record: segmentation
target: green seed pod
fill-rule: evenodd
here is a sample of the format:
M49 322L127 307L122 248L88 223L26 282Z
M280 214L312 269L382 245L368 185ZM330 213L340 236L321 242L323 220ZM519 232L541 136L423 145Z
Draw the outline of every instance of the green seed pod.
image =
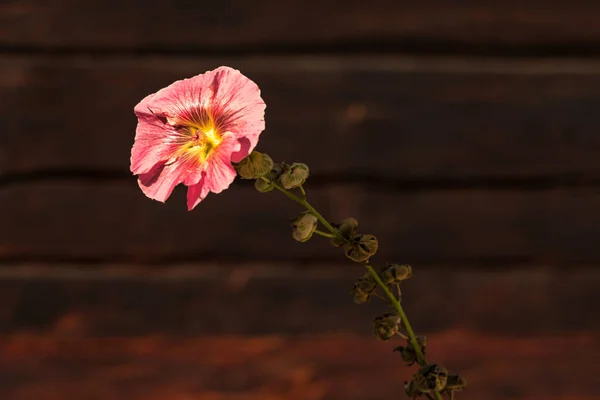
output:
M410 265L394 264L387 264L382 270L380 274L381 279L387 284L390 285L396 283L398 283L411 277L412 273L412 268Z
M283 172L283 167L282 163L275 163L268 174L266 176L269 180L274 181L278 179L280 177Z
M398 333L399 329L399 325L401 321L400 317L394 313L386 313L386 314L376 317L373 322L373 331L376 337L381 340L388 340Z
M272 181L265 181L261 179L257 179L254 185L256 189L257 190L262 193L266 193L271 191L274 189L274 185Z
M346 256L352 260L356 262L362 262L366 261L377 252L378 248L378 242L375 236L367 234L360 234L354 236L350 242L345 244L344 249Z
M355 236L356 231L358 227L358 223L356 219L352 218L346 218L339 224L331 224L338 229L339 233L343 238L337 237L337 236L331 239L332 246L339 247L341 246Z
M284 166L283 172L279 178L281 185L286 189L292 189L303 185L309 176L310 171L307 165L302 163L294 163L290 166Z
M293 229L292 233L292 237L296 240L302 242L309 240L315 231L317 227L318 222L317 217L310 213L308 210L302 213L290 223Z
M239 163L235 164L234 166L239 175L244 179L256 179L266 175L272 170L274 164L272 159L266 154L254 151Z

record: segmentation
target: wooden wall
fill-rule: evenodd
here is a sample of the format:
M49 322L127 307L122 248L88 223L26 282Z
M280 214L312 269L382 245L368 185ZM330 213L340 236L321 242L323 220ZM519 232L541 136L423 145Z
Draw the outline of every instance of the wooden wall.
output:
M377 235L382 246L375 262L411 262L416 273L405 289L405 304L417 330L430 338L429 358L465 374L471 385L458 399L589 400L600 398L597 359L600 355L600 59L600 4L594 1L529 0L517 6L501 1L372 1L176 0L167 2L132 0L13 0L0 4L0 398L11 400L366 400L403 397L403 382L412 372L387 345L370 336L370 321L383 307L375 302L359 308L347 294L354 279L363 272L319 239L303 244L293 242L286 222L300 210L276 193L261 194L242 181L220 195L212 195L193 212L186 212L183 191L178 190L165 205L145 199L129 172L129 155L136 123L132 108L144 96L172 82L223 65L236 67L260 85L267 107L266 124L259 148L278 160L307 162L314 173L307 186L311 200L333 220L355 215L364 229Z

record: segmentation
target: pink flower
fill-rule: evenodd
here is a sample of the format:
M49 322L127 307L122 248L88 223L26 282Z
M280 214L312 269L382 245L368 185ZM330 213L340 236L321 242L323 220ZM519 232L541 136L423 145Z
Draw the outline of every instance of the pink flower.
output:
M138 184L146 196L162 202L166 201L176 186L181 183L188 187L187 196L187 206L190 211L211 192L218 193L229 187L236 175L232 162L240 162L254 149L265 126L264 119L265 104L260 95L260 91L257 85L237 70L227 67L220 67L215 70L176 82L143 99L134 109L138 122L135 139L131 154L131 172L138 176Z

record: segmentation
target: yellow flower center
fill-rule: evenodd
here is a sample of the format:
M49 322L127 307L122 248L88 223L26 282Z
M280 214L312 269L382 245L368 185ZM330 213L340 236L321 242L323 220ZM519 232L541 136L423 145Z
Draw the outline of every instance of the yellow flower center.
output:
M188 135L189 141L183 145L181 151L185 157L197 158L200 162L204 162L209 156L210 152L220 144L222 140L221 136L220 136L212 123L208 123L201 127L189 126L186 128Z

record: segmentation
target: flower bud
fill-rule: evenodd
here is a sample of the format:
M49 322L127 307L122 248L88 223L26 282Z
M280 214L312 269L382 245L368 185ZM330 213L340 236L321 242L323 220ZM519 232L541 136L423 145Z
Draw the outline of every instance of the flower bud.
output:
M337 228L341 238L337 236L331 239L332 246L339 247L341 246L355 236L356 231L358 226L357 220L353 218L346 218L339 224L331 224Z
M388 340L398 333L401 319L397 314L393 313L386 313L386 314L379 316L374 319L373 326L373 331L376 337L383 341Z
M350 242L345 244L344 250L347 257L356 262L362 262L366 261L377 252L378 248L378 242L375 236L368 234L359 234L354 236Z
M273 167L273 160L266 154L255 151L253 151L248 157L244 158L241 162L234 165L235 168L239 175L244 179L256 179L266 175L266 174L270 172Z
M290 166L284 166L283 172L279 178L281 185L286 189L292 189L303 185L309 176L309 169L307 165L302 163L294 163Z
M415 349L411 341L407 340L407 346L401 346L397 347L393 350L400 352L403 360L408 363L409 367L419 360L418 359ZM427 337L423 336L417 336L416 339L419 346L423 355L426 353L426 349Z
M411 277L412 273L412 269L410 265L392 264L387 264L382 270L380 275L383 282L389 285L391 284L398 283Z
M309 240L315 231L317 227L318 222L317 217L310 213L308 210L302 213L290 223L293 229L292 233L292 237L296 240L302 242Z

